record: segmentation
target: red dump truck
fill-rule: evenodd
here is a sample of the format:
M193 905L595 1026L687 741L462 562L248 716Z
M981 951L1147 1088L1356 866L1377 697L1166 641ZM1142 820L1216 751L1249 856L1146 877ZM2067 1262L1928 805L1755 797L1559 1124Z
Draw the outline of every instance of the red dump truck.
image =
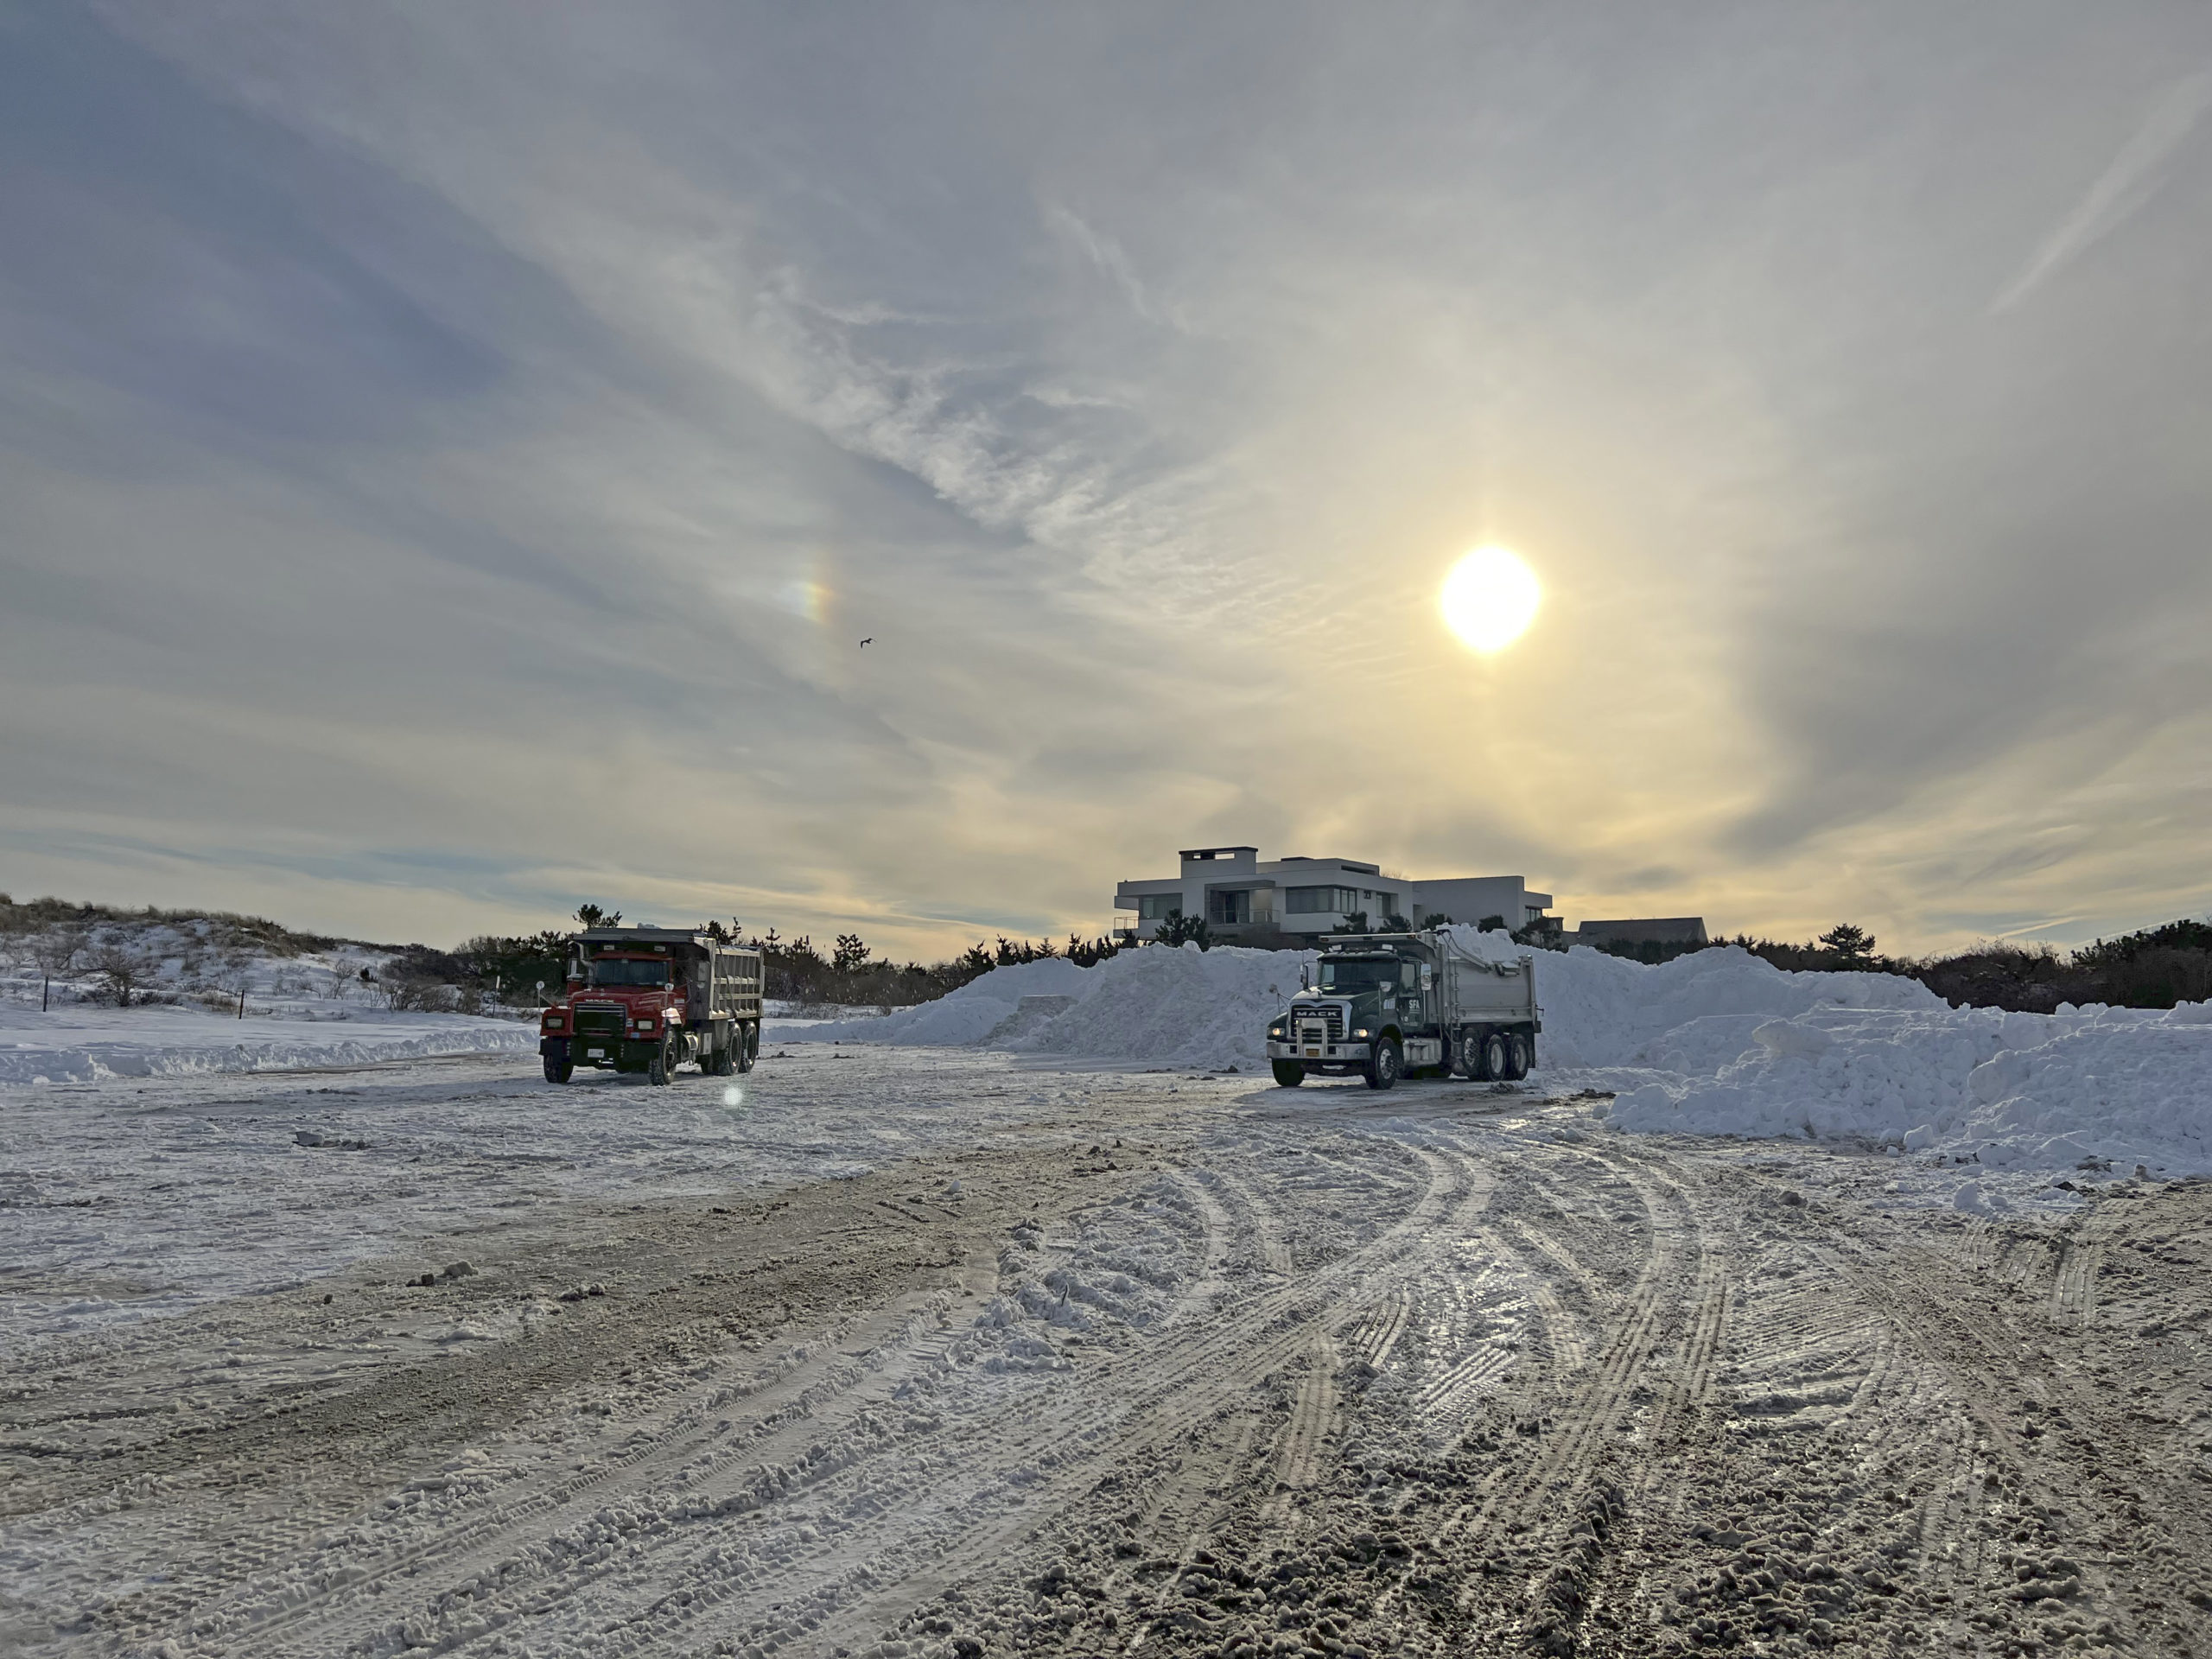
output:
M762 1007L762 955L698 931L645 927L597 927L572 936L566 994L541 1014L541 1050L546 1080L566 1084L577 1066L644 1074L652 1085L665 1084L679 1064L696 1061L704 1075L750 1071L759 1052Z

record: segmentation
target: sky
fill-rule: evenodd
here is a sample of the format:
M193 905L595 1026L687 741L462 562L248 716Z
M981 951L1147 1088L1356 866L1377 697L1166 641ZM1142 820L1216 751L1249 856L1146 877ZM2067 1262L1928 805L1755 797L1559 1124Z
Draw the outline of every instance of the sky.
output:
M2073 943L2212 906L2212 10L2199 4L1211 5L808 7L705 3L0 4L0 888L121 903L220 906L369 938L431 941L551 925L587 898L663 924L717 916L929 958L984 934L1103 931L1117 879L1166 874L1188 845L1369 859L1416 878L1518 873L1579 918L1700 913L1715 931L1798 938L1849 918L1900 950L1998 937ZM1484 656L1444 629L1436 594L1454 559L1490 543L1517 550L1545 589L1530 632Z

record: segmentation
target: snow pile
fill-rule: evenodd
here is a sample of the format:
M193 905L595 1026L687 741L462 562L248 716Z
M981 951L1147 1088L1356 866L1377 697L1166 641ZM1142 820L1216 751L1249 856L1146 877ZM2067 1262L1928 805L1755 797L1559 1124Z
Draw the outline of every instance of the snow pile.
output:
M2094 1008L2046 1015L1966 1008L1905 1013L1831 1009L1756 1023L1748 1047L1719 1065L1652 1079L1621 1094L1611 1120L1624 1129L1859 1139L1973 1159L1985 1166L2049 1168L2146 1166L2166 1175L2212 1173L2212 1004L2189 1004L2168 1012Z
M535 1051L538 1036L534 1024L461 1015L395 1013L315 1014L307 1011L289 1018L256 1015L244 1020L191 1007L158 1005L121 1009L73 1007L48 1013L0 1004L0 1083L32 1084L351 1065L391 1059L490 1052Z
M940 1046L974 1045L1018 1052L1152 1062L1188 1068L1250 1067L1264 1061L1265 1027L1298 988L1300 968L1313 960L1310 953L1217 948L1202 952L1195 944L1128 950L1090 969L1054 958L995 969L938 1001L884 1017L831 1022L777 1034L779 1040L874 1042Z
M1942 1011L1948 1006L1918 982L1896 976L1863 973L1789 973L1732 946L1698 951L1654 968L1580 946L1564 954L1543 952L1535 958L1544 1031L1539 1046L1547 1065L1577 1067L1644 1066L1684 1073L1711 1072L1753 1047L1753 1031L1767 1020L1806 1016L1824 1007L1866 1010Z
M2212 1173L2212 1003L2164 1012L2094 1008L2043 1015L1949 1007L1916 980L1874 973L1789 973L1735 948L1708 949L1653 967L1587 950L1528 952L1503 934L1452 928L1453 948L1493 961L1533 955L1543 1026L1537 1048L1544 1079L1618 1090L1610 1121L1620 1129L1870 1141L1995 1165L2048 1168L2142 1164L2165 1173ZM1295 990L1308 954L1188 946L1130 950L1089 969L1057 959L997 969L938 1001L885 1017L835 1021L790 1033L787 1039L963 1046L1208 1069L1262 1065L1265 1026Z

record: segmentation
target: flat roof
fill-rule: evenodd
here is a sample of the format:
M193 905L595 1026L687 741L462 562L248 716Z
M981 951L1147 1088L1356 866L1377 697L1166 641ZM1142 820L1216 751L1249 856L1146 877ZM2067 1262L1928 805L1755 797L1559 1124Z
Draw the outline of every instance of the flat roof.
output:
M1187 861L1211 860L1228 854L1249 853L1257 855L1257 847L1242 845L1180 850L1178 855L1180 859Z

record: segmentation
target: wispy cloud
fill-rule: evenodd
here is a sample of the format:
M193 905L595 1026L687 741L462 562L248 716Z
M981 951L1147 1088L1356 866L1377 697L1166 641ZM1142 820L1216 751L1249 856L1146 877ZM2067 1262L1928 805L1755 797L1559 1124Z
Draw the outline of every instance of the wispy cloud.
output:
M2015 276L1999 293L1989 308L1993 315L2012 308L2058 270L2120 227L2152 200L2166 179L2169 163L2212 105L2212 74L2198 73L2171 86L2073 211L2055 228Z
M1102 274L1107 276L1122 292L1135 314L1149 321L1157 320L1157 315L1125 249L1114 238L1096 230L1071 208L1054 203L1046 209L1046 224L1071 241Z

